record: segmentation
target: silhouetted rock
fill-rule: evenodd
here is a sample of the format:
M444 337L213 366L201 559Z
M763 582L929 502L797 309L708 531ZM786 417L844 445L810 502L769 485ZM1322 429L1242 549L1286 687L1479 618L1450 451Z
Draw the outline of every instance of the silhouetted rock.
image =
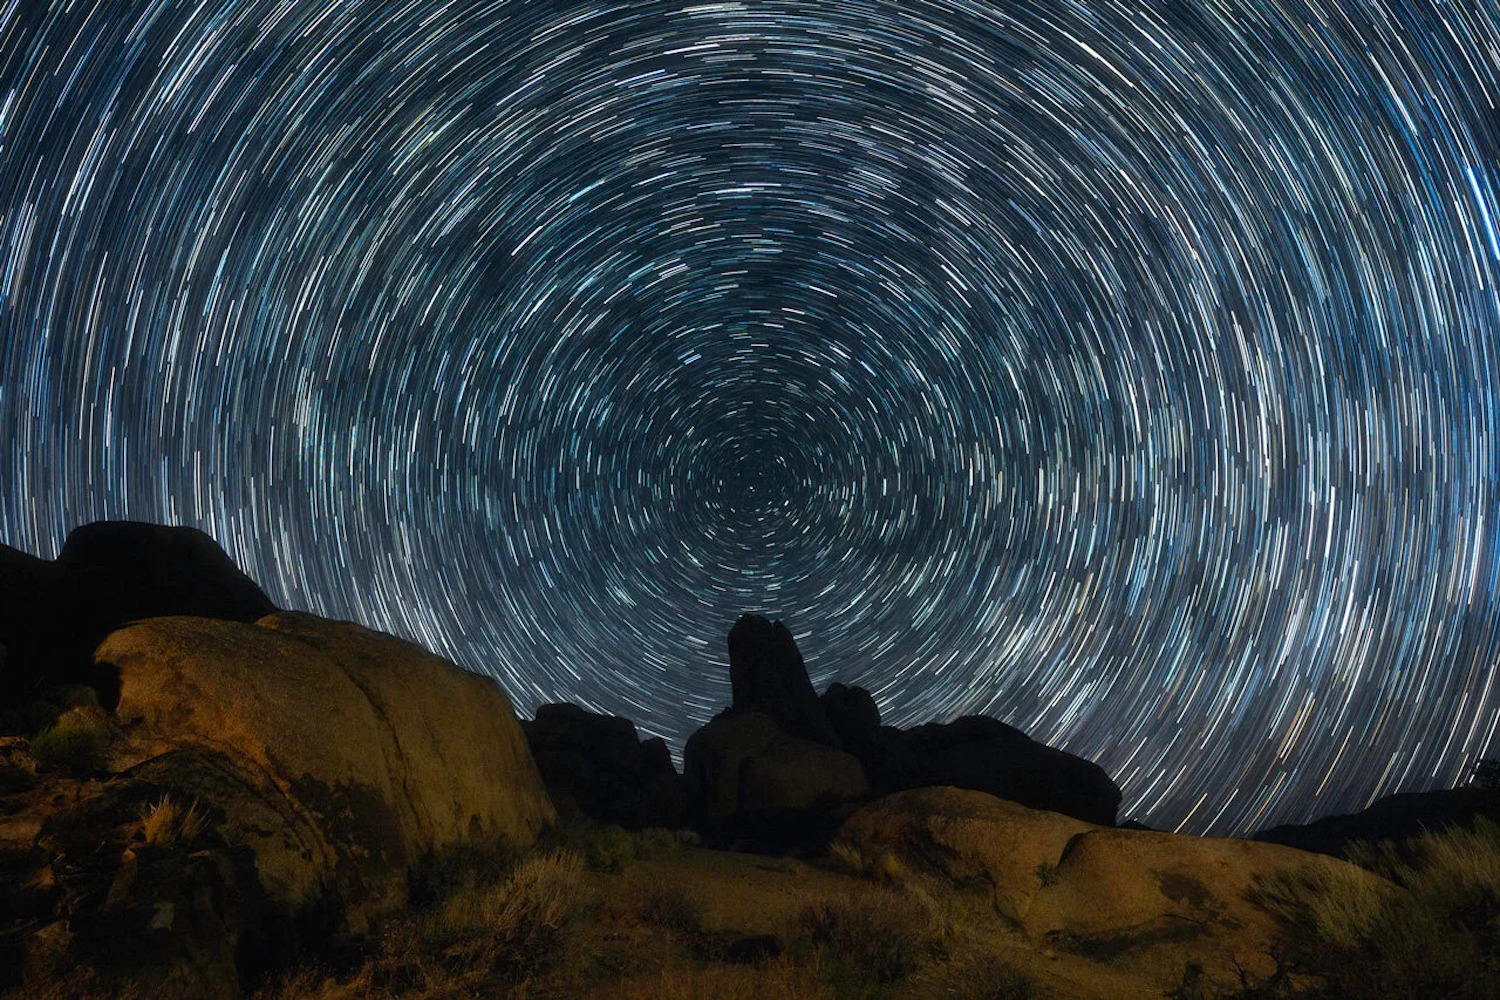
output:
M130 522L100 522L80 527L69 535L55 563L0 545L0 641L8 650L0 678L0 699L13 700L42 685L81 682L97 687L106 706L113 700L108 680L92 671L92 652L109 633L129 622L158 616L187 615L249 623L277 610L258 586L244 574L212 538L197 529Z
M821 699L844 747L860 759L874 792L881 794L929 786L949 786L985 792L1036 809L1046 809L1099 825L1113 825L1122 793L1103 770L1095 764L1032 740L1016 729L989 717L967 716L946 724L928 724L908 730L880 726L878 710L869 692L836 684Z
M809 679L803 659L789 630L781 621L772 622L759 615L747 614L740 617L728 635L732 703L728 715L756 712L768 716L784 733L829 746L838 746L838 740Z
M860 753L860 748L872 748L879 740L881 725L879 708L870 692L862 688L849 686L835 682L819 698L825 714L842 746L851 752Z
M599 823L635 829L650 827L674 828L681 824L687 797L664 740L656 738L640 741L635 726L628 719L592 713L572 704L551 704L538 707L535 719L521 724L547 789L560 814L574 810Z
M819 831L830 831L846 816L852 804L868 796L868 784L858 759L843 751L784 733L769 717L759 713L745 713L713 721L690 736L684 751L684 777L694 804L695 820L700 831L714 843L734 842L761 849L783 849Z
M1290 846L1303 850L1344 858L1349 844L1358 841L1403 840L1418 836L1427 831L1439 833L1454 827L1468 826L1481 816L1500 823L1500 789L1466 788L1395 794L1381 799L1359 813L1326 817L1305 825L1282 825L1253 833L1251 839Z
M1252 891L1258 880L1302 872L1328 872L1345 882L1362 880L1395 891L1376 876L1339 861L1271 844L1104 828L1007 802L982 793L951 788L923 788L886 797L852 815L838 836L871 859L888 850L915 866L934 869L960 883L991 887L996 911L1017 925L1036 944L1089 957L1166 984L1178 979L1187 963L1198 963L1217 978L1235 977L1240 966L1257 978L1274 972L1270 956L1284 932L1272 914L1257 903Z
M1121 796L1120 790L1099 765L1032 740L1019 730L987 717L970 716L945 724L929 724L901 733L887 753L904 770L916 769L916 785L949 786L980 791L1033 808L1049 810L1100 825L1114 825ZM902 780L912 780L908 772Z

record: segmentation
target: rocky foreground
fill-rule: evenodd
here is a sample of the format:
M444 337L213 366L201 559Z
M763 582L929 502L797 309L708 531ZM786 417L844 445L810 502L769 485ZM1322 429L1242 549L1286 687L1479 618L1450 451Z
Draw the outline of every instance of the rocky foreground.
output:
M1354 995L1339 969L1295 967L1329 916L1306 908L1297 894L1353 903L1352 949L1366 948L1386 912L1422 895L1412 867L1394 857L1359 866L1285 844L1189 837L1115 826L1120 790L1097 765L1035 742L995 719L971 718L902 730L884 726L870 694L838 684L818 696L786 627L752 615L740 620L727 637L733 703L687 741L681 775L660 740L641 741L630 721L549 705L523 724L499 687L409 643L350 624L278 610L206 535L186 529L107 523L79 530L55 563L0 550L0 991L18 997L114 996L195 997L683 996L1162 997ZM1499 863L1478 884L1481 921L1448 979L1490 991L1500 930ZM1469 816L1498 813L1494 797L1465 796Z

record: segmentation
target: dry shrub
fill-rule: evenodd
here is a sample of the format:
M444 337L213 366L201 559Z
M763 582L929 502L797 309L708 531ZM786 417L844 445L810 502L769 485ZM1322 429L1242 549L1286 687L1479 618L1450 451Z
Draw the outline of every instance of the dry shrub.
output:
M185 807L166 794L153 805L144 807L142 811L142 833L147 844L169 847L191 845L206 828L207 817L196 798L190 806Z
M871 902L842 897L828 899L808 905L797 916L789 939L793 942L792 953L802 955L822 967L841 993L870 984L888 985L899 982L910 974L933 943L913 922L909 908L893 897L894 905L875 906Z
M986 955L958 967L944 995L955 1000L1034 1000L1041 995L1036 981L1009 961L996 955Z
M556 932L577 909L582 897L584 865L583 857L575 852L560 851L527 858L518 864L508 879L492 887L477 886L462 888L447 899L438 910L437 936L484 934L512 944L522 944L534 938Z
M682 839L673 831L663 828L648 828L632 834L635 857L640 860L668 860L681 854L685 845Z
M683 934L695 934L702 931L703 911L699 902L683 890L674 886L655 889L647 898L640 910L641 919L648 925Z
M60 716L55 723L28 741L32 753L42 766L75 777L85 777L96 773L103 769L112 740L112 732L106 714L96 706L81 706L69 710Z
M408 897L413 906L426 907L464 888L481 888L496 885L509 877L526 854L522 849L502 835L482 840L468 840L429 851L421 857L408 873Z
M1500 827L1482 818L1474 827L1421 836L1401 845L1361 846L1349 854L1396 885L1383 886L1350 870L1287 875L1260 884L1256 896L1288 929L1293 969L1322 978L1325 995L1353 1000L1424 1000L1492 1000L1500 995Z
M867 866L863 853L858 847L846 841L836 840L828 846L828 865L835 870L848 874L863 875Z
M837 840L828 846L827 865L834 870L864 878L868 878L886 885L901 886L910 878L910 872L904 861L894 852L886 850L869 857L858 847L843 840Z
M528 980L544 971L560 953L563 929L584 904L584 860L578 852L559 851L522 859L506 879L492 885L467 884L427 910L388 924L379 953L355 981L380 996L425 997L453 996Z
M626 1000L835 1000L838 996L833 986L819 977L817 970L782 958L757 966L708 965L703 967L672 965L662 969L656 976L627 983L620 995Z

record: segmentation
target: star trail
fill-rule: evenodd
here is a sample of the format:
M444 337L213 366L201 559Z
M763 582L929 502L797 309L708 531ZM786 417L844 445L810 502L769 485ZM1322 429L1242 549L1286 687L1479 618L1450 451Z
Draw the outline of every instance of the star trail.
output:
M817 0L662 3L10 0L0 11L0 538L49 557L75 524L110 517L193 524L213 534L277 602L403 634L499 680L523 712L557 699L627 716L677 745L729 699L723 636L740 611L762 610L791 624L819 688L836 679L870 687L893 725L987 713L1103 765L1124 788L1122 814L1171 829L1228 834L1355 808L1392 791L1453 785L1477 756L1500 751L1500 550L1500 10L1487 0L1161 1Z

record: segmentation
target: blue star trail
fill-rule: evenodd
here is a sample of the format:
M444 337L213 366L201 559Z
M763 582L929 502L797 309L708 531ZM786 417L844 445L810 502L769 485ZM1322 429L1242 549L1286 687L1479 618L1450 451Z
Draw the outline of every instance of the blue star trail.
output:
M1500 10L1487 0L1130 3L801 0L660 3L12 0L0 9L0 538L48 557L77 523L124 517L196 525L213 534L277 602L406 635L499 680L523 712L555 699L626 715L677 744L728 699L724 634L739 612L759 609L790 622L820 688L835 679L869 687L894 725L985 712L1103 765L1125 789L1123 814L1169 828L1224 834L1363 806L1378 794L1454 784L1476 757L1500 750L1500 524Z

